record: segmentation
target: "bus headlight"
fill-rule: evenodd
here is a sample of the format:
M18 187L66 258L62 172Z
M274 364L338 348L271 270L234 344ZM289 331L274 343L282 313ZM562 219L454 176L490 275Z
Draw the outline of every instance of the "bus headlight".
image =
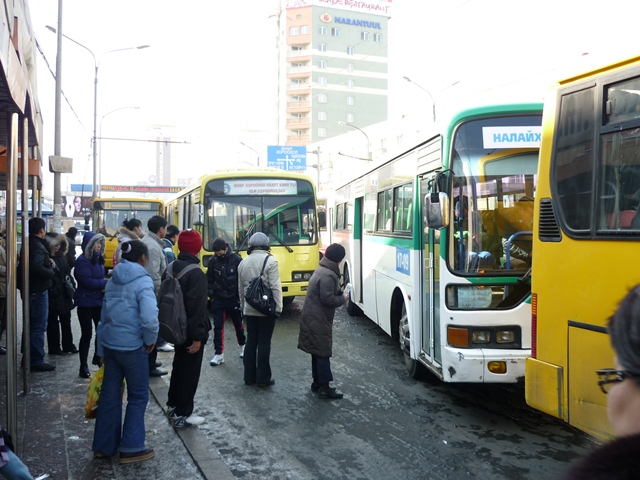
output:
M313 273L313 271L299 271L297 272L292 272L292 281L296 282L309 281Z
M515 333L512 331L506 330L504 331L500 331L496 332L496 342L500 344L513 343L515 342Z
M473 331L472 334L472 343L477 344L486 344L490 342L491 336L489 331Z

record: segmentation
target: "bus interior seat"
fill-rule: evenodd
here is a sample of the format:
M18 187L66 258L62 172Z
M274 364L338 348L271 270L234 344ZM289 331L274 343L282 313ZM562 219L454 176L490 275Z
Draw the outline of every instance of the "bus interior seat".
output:
M634 220L639 214L634 210L621 210L620 213L620 228L631 228ZM615 214L611 213L606 215L606 224L608 229L616 229L616 218ZM637 223L638 221L640 228L640 217L638 217Z

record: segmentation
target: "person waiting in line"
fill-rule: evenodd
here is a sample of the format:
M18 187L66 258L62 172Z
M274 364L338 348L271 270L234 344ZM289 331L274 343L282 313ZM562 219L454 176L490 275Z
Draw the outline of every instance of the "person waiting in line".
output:
M141 239L143 235L141 221L135 218L131 218L123 221L122 225L119 227L117 236L118 244L113 256L113 267L115 268L119 262L121 257L121 246L124 242Z
M44 339L47 326L49 303L48 291L53 284L54 270L55 264L50 257L48 245L45 239L46 231L46 222L41 217L33 217L28 221L29 235L29 282L30 334L29 342L30 354L30 370L35 371L54 371L56 366L44 362ZM18 285L22 286L22 280L20 276L22 271L21 265L18 265ZM23 259L22 255L25 250L21 250L21 263ZM28 347L23 343L23 349Z
M180 232L177 226L173 225L168 225L166 229L166 236L162 239L164 244L164 250L166 257L167 261L167 265L174 261L176 258L176 254L174 248L176 244L178 236Z
M271 341L275 327L276 319L282 311L283 306L281 281L277 261L270 253L269 240L266 234L258 232L252 235L249 240L248 256L241 262L238 268L238 287L240 299L240 303L246 324L247 334L243 361L244 365L244 380L246 385L257 384L258 387L267 387L276 383L272 376L270 361ZM276 306L275 316L266 316L255 309L244 300L244 294L250 281L261 274L264 264L265 266L263 276L266 286L271 289ZM265 258L270 256L265 265Z
M341 292L339 264L345 258L345 250L343 246L338 244L331 244L326 250L325 255L310 279L301 315L298 348L307 353L311 354L312 366L312 379L311 390L323 399L340 399L344 395L329 385L333 379L330 363L330 358L332 354L332 333L335 310L346 303L349 298Z
M167 259L164 250L164 245L163 240L166 234L167 222L163 217L156 215L147 220L147 228L149 233L142 238L142 242L146 244L149 250L149 260L145 267L153 279L154 283L155 294L157 295L159 291L162 277L167 267ZM156 377L166 375L168 371L158 369L157 360L158 351L169 352L174 351L174 347L166 342L159 336L156 342L156 346L149 356L149 365L150 375Z
M76 245L75 238L78 232L77 228L73 227L70 227L65 235L68 244L67 251L65 258L66 259L67 267L70 271L74 268L76 259Z
M144 418L149 395L148 353L153 349L159 328L157 303L152 279L145 268L148 257L148 249L143 242L136 240L122 244L122 260L106 285L101 319L97 329L98 353L104 362L104 377L99 401L92 448L96 458L107 458L119 451L119 463L124 464L148 460L155 455L154 450L146 447ZM122 422L122 381L126 381L127 403L124 426Z
M243 359L246 340L244 329L238 289L238 267L242 261L241 256L233 252L228 244L221 238L216 238L212 245L213 255L209 260L207 269L208 293L211 304L211 313L213 318L215 355L210 362L211 367L224 363L224 324L226 318L230 318L234 326L239 347L239 357Z
M198 387L204 350L211 326L207 312L207 280L203 271L199 268L194 268L183 275L179 280L181 287L187 319L187 339L184 344L175 346L175 350L167 402L167 414L174 428L183 428L204 423L204 418L194 414L194 398ZM202 248L202 239L199 233L193 230L183 230L178 237L179 255L172 265L173 274L177 276L183 269L190 265L199 265L198 255Z
M615 353L614 359L615 367L597 371L600 387L607 396L607 410L610 423L616 435L617 439L599 448L572 466L564 476L564 480L619 480L640 478L640 412L640 285L636 285L622 300L613 316L609 319L608 328L611 344Z
M56 264L52 287L49 291L49 309L47 333L48 354L53 355L63 355L67 353L77 354L79 351L73 343L73 335L71 325L71 312L75 307L72 295L65 286L72 269L68 266L66 253L68 247L66 235L49 232L45 235L49 242L51 257Z
M74 302L77 307L77 313L81 328L81 338L79 344L79 356L80 362L79 377L84 378L90 378L91 374L88 365L88 358L93 332L93 326L97 327L100 320L105 286L108 282L105 278L104 255L106 240L102 234L88 232L83 236L82 249L82 254L77 258L74 273L77 284L77 288L74 297ZM101 366L100 356L94 352L92 365ZM97 351L97 342L95 347Z

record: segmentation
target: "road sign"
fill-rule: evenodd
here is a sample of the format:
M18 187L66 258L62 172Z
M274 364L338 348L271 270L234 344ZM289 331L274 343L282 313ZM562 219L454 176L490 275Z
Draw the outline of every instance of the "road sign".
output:
M267 166L289 171L302 171L306 170L306 146L268 146L268 161Z

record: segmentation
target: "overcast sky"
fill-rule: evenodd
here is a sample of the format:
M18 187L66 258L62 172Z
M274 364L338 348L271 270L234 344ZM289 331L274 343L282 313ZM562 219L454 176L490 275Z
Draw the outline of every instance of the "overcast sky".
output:
M184 168L199 174L226 166L238 159L251 160L256 154L239 144L241 130L259 130L273 123L274 98L269 78L275 78L276 0L213 1L209 0L64 0L62 32L92 50L99 60L98 107L98 130L102 123L102 137L131 138L138 142L104 140L102 146L102 184L134 184L155 174L155 144L143 141L164 133L180 143L174 145L173 157ZM389 114L393 118L420 110L431 111L430 99L424 91L402 79L405 75L434 95L439 112L487 100L542 100L551 80L583 63L604 57L617 58L639 53L635 20L640 12L640 1L620 0L597 8L579 0L543 0L533 3L508 0L393 0L389 32L384 37L389 40ZM74 173L63 179L63 191L68 183L91 183L94 60L86 50L64 39L62 79L63 90L71 106L63 98L62 155L74 158ZM29 0L35 34L50 65L55 71L56 37L45 25L57 26L57 0ZM54 111L54 80L42 56L38 54L38 89L44 121L44 159L53 153ZM106 51L149 44L148 49L106 53ZM52 193L52 181L46 167L45 192Z

